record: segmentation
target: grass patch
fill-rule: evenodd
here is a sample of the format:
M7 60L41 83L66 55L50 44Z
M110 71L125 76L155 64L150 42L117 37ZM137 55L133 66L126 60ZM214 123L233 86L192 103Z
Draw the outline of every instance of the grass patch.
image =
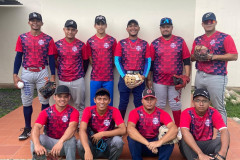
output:
M227 116L230 117L236 117L240 118L240 104L236 105L232 104L232 103L228 101L226 102L226 106Z

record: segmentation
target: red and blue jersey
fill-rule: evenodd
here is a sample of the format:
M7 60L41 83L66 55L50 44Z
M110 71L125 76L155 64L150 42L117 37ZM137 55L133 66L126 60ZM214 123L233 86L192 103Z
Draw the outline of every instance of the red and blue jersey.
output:
M48 64L48 55L53 55L54 53L54 49L55 45L53 39L48 35L44 33L39 34L41 35L36 36L32 36L30 32L26 32L28 33L21 34L18 38L16 45L16 49L14 49L18 52L22 52L23 54L23 60L22 65L24 68L29 67L40 67L47 66Z
M155 107L155 109L153 113L149 114L144 110L143 106L141 106L139 107L134 109L130 112L128 122L132 122L132 123L136 124L136 128L142 136L148 139L157 137L159 133L159 129L162 125L166 125L167 126L172 120L169 114L163 110L159 108Z
M145 41L138 38L135 42L133 42L128 38L126 39L124 39L119 42L118 43L115 52L115 64L118 70L121 77L124 77L126 73L126 71L142 71L144 76L147 77L148 73L150 69L151 61L150 51L149 48L149 44Z
M223 55L228 53L233 54L238 54L237 51L235 44L231 36L227 34L217 31L214 34L209 37L205 34L196 38L193 44L191 54L194 54L194 50L196 45L202 45L208 48L209 49L211 54L216 55ZM216 75L227 75L227 61L215 60L213 61L197 61L196 64L196 69L197 69L206 73Z
M198 115L197 114L194 107L192 107L184 110L181 115L180 126L181 128L185 128L189 129L191 133L196 141L204 141L211 140L213 137L213 128L215 128L219 130L220 130L227 127L226 126L222 118L220 113L215 109L211 107L209 107L206 113L203 117L201 117Z
M160 37L155 40L151 43L150 50L151 55L153 63L153 82L156 83L166 85L174 85L173 80L173 76L174 74L178 75L182 75L183 69L183 60L189 58L190 58L190 53L185 42L183 38L173 35L172 35L171 39L167 40L166 40L162 37Z
M68 104L64 110L60 112L56 109L55 105L53 105L40 112L40 113L35 123L38 123L46 126L47 136L48 136L55 139L59 139L61 138L71 122L75 122L78 123L79 121L79 113L76 109L69 105Z
M81 41L75 38L75 39L73 42L69 43L64 38L56 42L56 47L55 51L57 56L56 56L58 63L58 72L59 80L68 82L76 80L85 76L83 62L83 60L87 60L88 58L87 54L86 53L86 48L85 44Z
M98 114L96 104L95 106L87 107L84 110L82 117L81 122L85 122L87 123L89 128L95 133L97 133L103 131L107 131L112 130L115 128L115 124L118 126L124 122L121 115L119 110L117 108L110 106L108 106L106 113L102 116L101 116Z
M92 56L92 65L91 80L98 81L112 81L113 79L113 70L114 66L113 61L114 52L117 44L116 39L108 35L101 39L94 35L94 36L87 40L87 53L91 58Z

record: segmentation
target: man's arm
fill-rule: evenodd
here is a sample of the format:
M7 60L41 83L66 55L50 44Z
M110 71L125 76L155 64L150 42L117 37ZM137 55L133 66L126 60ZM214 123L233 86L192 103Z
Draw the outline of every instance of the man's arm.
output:
M149 89L152 88L153 88L152 75L152 71L149 71L149 73L147 77L146 84Z
M238 58L238 54L233 54L227 53L223 55L214 55L212 56L212 60L216 60L227 61L236 61Z
M86 122L82 121L81 121L80 125L79 134L80 140L85 152L85 156L84 154L85 159L89 159L92 160L93 158L93 157L88 141L87 128L88 124Z
M191 70L191 66L189 65L184 65L185 71L185 75L189 77L190 77Z
M34 150L37 155L45 155L43 154L47 155L47 151L40 143L40 139L39 141L40 135L40 131L42 127L42 125L38 123L35 123L32 130L32 134L31 135L34 146Z
M89 59L90 64L92 65L92 56L90 56Z
M148 146L149 143L146 138L143 137L136 128L136 125L132 122L128 122L127 127L127 132L130 137L134 140L139 142L147 146Z
M224 157L226 157L226 156L228 149L230 141L230 138L229 133L227 128L222 129L220 130L221 136L221 148L219 152L220 155Z
M189 130L190 129L185 128L181 128L181 133L182 131L183 138L186 143L198 156L199 160L206 159L213 159L213 158L208 156L204 154L200 148L198 146L195 140Z
M51 151L51 153L54 157L59 156L60 156L60 152L63 146L63 143L73 137L74 134L76 130L78 123L74 121L75 122L70 122L68 127L61 138L59 140L53 147Z

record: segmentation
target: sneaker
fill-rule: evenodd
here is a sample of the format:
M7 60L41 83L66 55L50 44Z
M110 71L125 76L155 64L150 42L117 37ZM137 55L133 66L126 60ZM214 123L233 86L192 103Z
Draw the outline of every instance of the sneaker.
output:
M22 128L21 131L23 130L23 133L19 136L19 140L24 140L28 138L31 134L31 128Z

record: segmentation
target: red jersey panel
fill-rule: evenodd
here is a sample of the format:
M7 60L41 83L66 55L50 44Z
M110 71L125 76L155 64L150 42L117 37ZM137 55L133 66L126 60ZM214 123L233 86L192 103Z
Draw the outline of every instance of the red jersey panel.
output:
M195 111L195 109L196 108L192 107L184 110L181 115L180 126L182 128L188 128L196 141L204 141L211 140L213 136L213 128L220 129L226 127L226 126L222 118L220 113L215 109L211 107L210 106L206 113L203 117L198 116Z
M149 58L150 56L149 44L145 41L138 38L135 42L133 42L128 38L126 39L124 39L119 42L118 42L115 53L115 56L117 56L121 57L121 63L126 71L143 71L144 69L145 62L145 58Z
M185 42L183 38L176 36L172 35L171 39L167 40L166 40L162 37L160 37L155 40L151 43L150 50L153 63L154 61L153 72L153 82L156 83L166 85L174 85L173 80L173 76L174 74L178 75L182 75L183 69L183 59L190 58L190 53Z
M47 137L48 136L55 139L59 139L61 138L68 127L70 122L79 122L79 113L76 109L69 105L61 112L58 112L55 107L55 105L54 105L50 107L49 107L42 111L40 113L35 123L38 123L46 126L47 133Z
M60 80L63 81L68 82L76 80L85 76L83 62L83 60L87 60L89 58L88 57L86 53L86 48L85 44L81 41L77 39L76 38L73 42L69 43L64 38L56 42L56 48L55 52L57 53L58 69L58 75Z
M81 122L85 122L88 123L88 127L90 127L93 132L96 133L103 131L107 131L112 130L115 128L115 122L117 126L118 126L124 122L121 115L119 110L117 108L110 106L108 106L108 108L105 114L102 116L99 115L96 108L96 104L95 106L93 106L85 108L83 113Z
M26 68L27 67L40 67L47 66L48 64L48 55L53 55L54 53L54 49L55 45L53 39L48 35L44 33L39 34L41 35L36 36L32 36L30 32L22 34L18 37L18 39L16 45L16 49L14 49L18 52L22 52L23 54L23 59L22 66Z
M231 36L224 33L222 33L218 31L217 30L214 34L209 37L205 36L207 35L205 34L196 38L193 44L191 54L194 54L194 49L196 45L203 45L207 47L210 51L211 54L216 55L223 55L227 53L234 54L238 54L237 51L235 44ZM196 64L196 69L197 69L206 73L216 75L227 75L227 61L213 60L215 61L197 61Z
M87 42L87 51L88 55L92 57L92 65L91 80L98 81L112 81L114 77L113 76L113 70L114 66L113 59L115 49L117 44L116 39L108 35L101 39L94 35L94 36L90 38Z
M142 136L149 139L150 138L154 138L158 136L159 132L159 127L163 125L163 124L167 126L168 124L168 123L172 122L172 120L169 114L163 110L159 108L155 107L155 111L153 113L149 114L144 110L143 106L141 106L139 107L134 109L130 112L128 122L134 122L132 123L136 124L136 128L140 133Z

